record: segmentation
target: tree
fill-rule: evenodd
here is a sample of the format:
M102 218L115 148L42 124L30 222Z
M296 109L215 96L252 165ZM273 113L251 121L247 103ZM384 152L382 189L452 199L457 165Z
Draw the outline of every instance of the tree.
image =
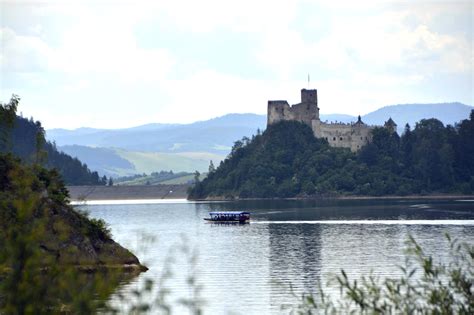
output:
M358 157L361 162L365 163L369 166L374 166L377 162L377 148L373 143L369 143L363 147L359 153Z
M208 169L208 173L210 174L214 172L215 171L215 167L212 160L210 160L209 168Z
M20 100L19 96L13 94L11 98L9 103L5 104L0 103L0 151L7 151L9 146L9 142L10 134L15 122L16 114L18 106Z
M233 146L232 147L230 155L235 155L237 151L241 149L244 145L244 143L240 140L236 140L238 141L235 141Z
M75 314L92 314L97 312L97 308L105 308L105 300L116 288L122 273L115 268L136 259L129 251L115 244L110 237L110 230L102 219L89 219L84 213L78 212L68 204L68 192L57 170L49 170L37 165L28 165L9 154L0 154L0 314L53 314L65 312ZM114 267L106 272L82 272L79 267L84 266L90 271L95 265L101 270L108 265Z
M107 181L108 183L106 175L103 175L101 179L99 181L100 185L105 185L103 186L107 185ZM94 172L92 173L96 173L98 172Z
M230 154L211 174L190 189L189 198L203 199L210 196L230 198L237 197L301 197L314 194L321 195L344 194L377 195L412 194L442 192L459 192L468 193L474 189L474 111L469 120L465 120L455 128L444 125L436 119L421 120L412 132L408 124L401 138L395 133L390 133L386 128L374 128L372 132L372 141L356 154L347 149L330 147L325 140L315 138L310 127L302 123L293 121L284 121L270 125L262 135L258 135L249 140L236 141Z
M412 132L409 124L407 123L405 126L404 132L402 136L400 141L401 157L401 162L407 167L412 164L413 152L413 143L414 141Z
M20 98L14 94L8 104L0 104L0 152L10 153L18 157L26 164L35 164L40 165L49 169L57 169L65 181L69 185L104 185L108 182L103 183L95 177L87 166L77 159L57 150L55 144L47 141L45 137L45 132L40 122L33 119L27 119L16 115L17 110Z
M112 177L109 177L108 184L108 186L113 186L114 185Z
M44 149L44 147L46 143L45 135L45 131L40 122L36 122L36 126L37 132L35 138L35 144L36 148L35 157L35 163L39 165L43 165L46 163L47 159L47 153Z
M453 162L450 153L451 149L448 147L446 130L442 122L436 119L424 119L417 123L413 132L415 139L415 144L413 154L413 166L417 176L422 180L427 190L438 190L446 186L446 168L444 164ZM450 165L448 169L452 168Z
M199 179L201 174L200 173L200 172L196 170L194 173L194 181L195 183L199 183Z
M457 157L456 167L459 175L468 180L470 176L474 176L474 113L473 109L470 114L470 118L462 121L458 126L458 143L455 147L455 153Z

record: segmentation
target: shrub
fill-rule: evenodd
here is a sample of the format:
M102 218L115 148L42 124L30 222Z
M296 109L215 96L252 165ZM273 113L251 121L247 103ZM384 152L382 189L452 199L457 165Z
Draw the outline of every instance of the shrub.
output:
M400 267L403 275L399 278L381 280L373 275L365 276L358 280L350 280L343 270L328 285L336 283L340 290L342 296L336 301L320 287L318 294L303 294L299 299L298 305L293 309L293 313L300 314L308 314L331 313L343 314L348 313L367 314L474 314L474 248L473 244L460 243L446 235L450 245L450 256L451 260L447 265L436 263L433 257L426 255L420 245L411 237L408 242L407 254L405 264Z

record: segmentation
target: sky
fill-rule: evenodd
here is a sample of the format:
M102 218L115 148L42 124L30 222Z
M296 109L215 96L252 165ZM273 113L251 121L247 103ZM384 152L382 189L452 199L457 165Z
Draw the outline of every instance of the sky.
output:
M473 63L474 1L382 1L250 0L228 1L222 0L174 1L118 0L70 1L0 0L0 102L8 102L13 92L21 97L19 111L25 116L40 120L46 129L87 127L104 128L122 128L151 123L187 123L208 119L230 113L266 113L268 100L288 100L290 104L299 103L301 88L317 88L321 113L365 114L389 104L459 102L474 106Z

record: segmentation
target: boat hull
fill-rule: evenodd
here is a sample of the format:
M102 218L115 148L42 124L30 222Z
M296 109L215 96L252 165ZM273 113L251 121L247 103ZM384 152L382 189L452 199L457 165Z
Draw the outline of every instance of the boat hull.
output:
M205 221L209 223L224 224L244 224L249 223L249 220L215 220L208 218L204 218Z

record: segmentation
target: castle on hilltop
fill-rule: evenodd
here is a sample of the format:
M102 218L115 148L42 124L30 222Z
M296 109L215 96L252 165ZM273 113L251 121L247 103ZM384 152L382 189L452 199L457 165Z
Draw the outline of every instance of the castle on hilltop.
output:
M354 152L359 150L366 144L371 141L371 130L378 126L370 126L364 123L359 115L357 122L353 123L334 123L320 122L319 112L316 89L301 89L301 103L290 106L286 100L268 101L267 126L283 120L291 120L303 122L312 128L315 137L326 139L331 146L336 147L350 148ZM391 118L383 125L392 132L396 131L396 124Z

